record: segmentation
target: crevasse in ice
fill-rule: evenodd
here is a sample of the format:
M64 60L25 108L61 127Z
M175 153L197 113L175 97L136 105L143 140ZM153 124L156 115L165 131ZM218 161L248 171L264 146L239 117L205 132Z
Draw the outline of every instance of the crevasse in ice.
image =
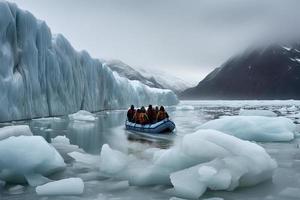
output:
M103 109L120 108L126 108L130 104L138 105L151 103L156 104L164 104L169 105L178 103L177 97L172 91L151 88L136 81L132 81L121 77L114 73L99 60L91 58L87 51L77 52L64 37L60 34L53 36L49 28L45 22L36 19L31 13L21 10L14 4L4 1L0 1L0 89L1 93L0 98L0 121L5 121L48 116L63 115L73 113L83 109L89 111L98 111Z

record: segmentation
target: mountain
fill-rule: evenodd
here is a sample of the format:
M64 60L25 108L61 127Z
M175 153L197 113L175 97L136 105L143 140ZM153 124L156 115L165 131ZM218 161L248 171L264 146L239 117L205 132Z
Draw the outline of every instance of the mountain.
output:
M121 61L117 60L109 60L111 61L106 61L105 64L107 66L113 71L117 72L121 77L125 77L129 79L130 80L136 80L141 82L142 83L151 87L159 88L163 89L165 87L160 84L153 78L148 78L141 74L141 73L130 66L126 64Z
M231 58L220 67L217 68L207 76L195 87L186 90L180 94L180 99L300 99L300 44L296 43L295 44L286 46L277 44L270 45L263 48L250 48L241 54Z
M142 69L142 68L137 70L141 73L146 77L150 79L154 79L166 89L169 89L173 91L178 94L183 91L193 86L191 85L194 85L180 78L169 74L168 72L160 70L150 70Z
M179 93L192 86L191 85L191 84L177 77L171 75L161 70L148 70L140 68L134 68L118 60L110 60L105 63L108 67L117 72L120 76L125 77L131 80L137 80L151 87L166 89L169 89L175 92L175 93Z
M107 67L100 60L91 58L89 54L85 51L77 52L65 38L60 34L52 36L50 29L45 22L36 19L30 12L19 9L15 4L4 1L0 1L0 89L1 93L0 98L0 121L7 121L60 115L64 115L76 112L81 109L92 111L96 111L107 109L127 108L131 104L139 105L156 104L172 105L178 102L177 98L173 91L154 88L145 85L138 81L132 81L122 77L112 71Z

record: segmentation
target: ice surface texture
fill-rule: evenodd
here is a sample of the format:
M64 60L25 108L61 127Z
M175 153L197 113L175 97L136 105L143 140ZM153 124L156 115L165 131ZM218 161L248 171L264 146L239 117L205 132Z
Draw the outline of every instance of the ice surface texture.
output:
M33 135L29 127L30 126L24 125L17 125L15 126L9 126L1 128L0 129L0 141L8 138L12 136L20 136L22 135L27 136L31 136Z
M274 170L277 166L276 162L269 156L263 148L256 144L251 142L242 140L233 136L214 130L200 130L192 134L185 135L182 140L173 147L166 150L154 150L148 155L148 159L133 158L123 153L111 149L106 145L103 146L100 160L100 171L108 176L129 180L130 185L173 185L178 195L184 197L193 198L197 198L203 194L207 188L214 190L232 190L240 186L251 186L267 180L271 178Z
M208 188L212 190L233 190L237 187L244 186L252 186L271 178L274 170L277 166L276 162L268 155L264 149L257 144L241 140L235 137L221 133L222 132L211 130L200 130L195 133L185 136L183 140L183 152L196 160L202 160L205 162L187 169L170 174L171 181L177 193L182 196L192 198L197 198L203 194L206 190Z
M79 195L83 193L84 187L84 182L79 178L69 178L67 179L63 179L58 181L54 181L37 187L36 190L37 194L40 195Z
M0 180L13 183L23 183L27 181L30 185L38 185L46 182L49 180L44 177L64 168L65 164L63 159L60 155L55 149L55 148L48 144L45 139L39 136L19 136L17 137L13 136L6 139L0 141Z
M214 129L237 137L243 139L247 140L264 142L285 141L289 141L294 139L294 134L296 127L292 120L284 117L275 117L253 116L227 116L219 119L213 120L207 122L200 127L203 129Z
M129 81L128 79L119 77L116 73L114 73L100 61L96 59L92 59L86 51L77 52L62 35L52 36L50 29L44 22L36 19L31 13L21 10L14 4L4 1L0 1L0 89L1 93L0 100L0 121L5 121L50 116L63 115L73 113L79 110L96 111L107 109L126 108L131 104L140 105L149 103L170 105L178 102L176 95L171 91L151 88L136 81Z
M89 112L84 110L81 110L75 113L71 114L68 116L70 120L85 121L95 121L96 119L96 118L93 114Z
M258 116L273 117L277 117L277 114L269 110L260 110L254 109L250 110L246 109L242 109L239 111L239 115L242 116Z

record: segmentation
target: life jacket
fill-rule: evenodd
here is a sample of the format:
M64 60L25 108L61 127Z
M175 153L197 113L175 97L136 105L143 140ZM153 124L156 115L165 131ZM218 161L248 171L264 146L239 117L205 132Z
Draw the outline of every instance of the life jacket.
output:
M166 118L167 118L166 112L162 111L159 111L156 118L158 120L156 121L161 121Z
M134 116L133 117L133 122L138 123L140 123L139 118L141 113L135 112Z
M135 110L129 109L127 113L127 115L128 121L132 122L133 120L133 118L136 112Z
M154 122L156 119L156 115L157 117L156 112L156 111L152 109L148 109L147 112L147 113L150 123Z
M149 123L149 119L146 113L140 113L139 118L140 125L141 124L145 124Z

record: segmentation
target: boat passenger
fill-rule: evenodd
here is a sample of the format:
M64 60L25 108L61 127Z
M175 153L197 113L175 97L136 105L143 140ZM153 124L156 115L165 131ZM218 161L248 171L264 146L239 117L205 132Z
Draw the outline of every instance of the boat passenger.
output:
M140 122L140 118L141 110L139 109L138 108L133 117L133 122L139 124Z
M142 106L141 109L141 113L139 114L139 118L140 124L145 125L145 124L149 124L149 119L147 113L146 115L146 110L144 106Z
M161 106L156 118L157 122L161 121L165 119L168 119L169 117L168 113L166 112L163 106Z
M157 115L155 111L152 106L153 105L149 105L147 111L147 115L149 119L149 122L152 123L150 124L155 123L156 119L156 115Z
M135 116L136 111L133 104L132 106L131 104L131 106L127 113L127 118L129 122L134 122L133 120L134 114Z

